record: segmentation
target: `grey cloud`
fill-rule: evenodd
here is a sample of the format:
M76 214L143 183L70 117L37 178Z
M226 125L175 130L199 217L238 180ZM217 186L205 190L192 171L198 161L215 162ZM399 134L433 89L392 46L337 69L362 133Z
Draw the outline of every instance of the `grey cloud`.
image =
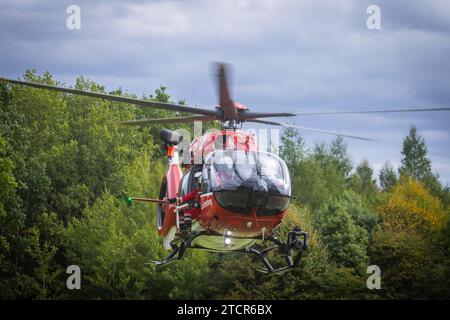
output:
M215 105L216 95L209 61L226 61L233 64L233 93L236 100L259 110L278 110L295 111L387 107L450 106L450 65L447 60L450 55L450 5L445 0L419 1L393 0L333 1L294 0L274 1L229 0L155 1L25 1L0 0L0 71L3 76L18 77L28 68L35 67L40 71L49 70L57 78L69 83L82 74L105 84L112 89L120 86L138 94L147 93L161 84L167 85L170 93L178 99L185 98L190 104ZM384 161L399 162L401 142L412 123L432 137L431 131L449 132L450 113L296 118L295 122L303 125L387 139L383 143L369 144L349 140L349 149L357 159L368 158L370 162L383 165ZM429 155L436 160L442 179L450 183L450 169L444 162L450 160L449 136L430 140ZM69 31L65 26L67 6L74 3L82 8L82 31ZM366 27L366 7L371 4L380 5L382 15L382 31L369 31ZM305 133L309 145L318 140L328 141L332 138Z

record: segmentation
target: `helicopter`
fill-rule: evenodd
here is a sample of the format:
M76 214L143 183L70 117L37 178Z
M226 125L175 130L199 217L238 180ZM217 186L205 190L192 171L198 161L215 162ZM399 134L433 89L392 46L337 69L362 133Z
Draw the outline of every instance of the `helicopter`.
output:
M122 96L4 78L0 78L0 82L27 86L131 104L146 109L160 109L190 114L171 118L138 119L120 122L126 126L150 126L154 124L220 121L221 130L206 133L194 139L189 145L190 161L180 163L179 146L184 137L178 132L162 128L160 135L168 162L167 171L162 179L158 199L125 196L128 206L135 202L157 203L156 227L163 240L163 245L169 252L165 259L148 262L158 266L165 265L183 257L186 249L198 249L221 254L235 252L256 256L263 265L257 270L267 273L281 273L299 266L304 252L308 249L308 234L298 226L293 227L282 240L275 235L275 231L285 218L292 200L290 175L287 164L276 154L260 150L254 136L240 129L243 123L248 122L294 128L362 140L373 140L365 137L278 122L267 118L321 115L409 112L450 111L449 107L435 108L384 109L292 113L288 112L252 112L247 106L232 99L229 91L227 65L222 63L216 63L219 104L215 108L193 107L179 104L144 100ZM284 258L284 266L274 266L268 259L269 252L276 252ZM193 193L196 188L198 193L196 198L184 202L179 200ZM187 214L192 208L196 208L198 215L193 217Z

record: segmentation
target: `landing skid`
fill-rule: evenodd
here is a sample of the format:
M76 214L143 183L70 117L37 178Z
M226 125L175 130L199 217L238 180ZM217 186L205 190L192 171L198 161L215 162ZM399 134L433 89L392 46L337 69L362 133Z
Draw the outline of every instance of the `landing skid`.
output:
M257 256L259 260L263 263L264 268L259 267L257 270L264 273L275 273L280 274L299 266L302 257L303 251L307 250L308 246L308 234L300 229L299 227L294 227L288 234L285 242L282 241L273 236L269 236L264 239L275 244L265 249L258 249L254 245L244 249L234 250L230 252L238 252L250 254ZM184 236L171 242L172 250L168 256L162 260L150 261L146 264L152 264L157 266L161 266L182 258L187 248L198 249L208 249L199 246L193 245L192 242L197 236L208 235L203 232L191 232L184 235ZM276 268L271 264L267 258L268 253L278 249L279 254L283 256L286 263L285 266Z
M256 269L263 273L276 273L281 274L291 269L298 267L301 261L303 251L307 250L308 246L308 234L300 229L299 227L295 227L288 233L286 242L281 241L275 237L271 236L265 239L272 242L276 245L260 250L253 247L238 251L252 254L258 257L260 261L264 264L265 269L260 267ZM278 248L279 254L283 256L286 264L285 266L277 268L273 266L267 258L268 253Z
M179 239L172 241L171 244L172 250L167 257L161 260L151 260L146 263L146 265L152 265L161 266L182 258L186 249L193 246L191 245L191 241L202 234L196 232L192 232L185 235L185 236Z

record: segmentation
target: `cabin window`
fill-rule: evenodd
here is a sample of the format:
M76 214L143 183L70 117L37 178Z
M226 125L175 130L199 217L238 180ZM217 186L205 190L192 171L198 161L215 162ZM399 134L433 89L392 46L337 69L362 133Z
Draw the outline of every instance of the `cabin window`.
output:
M210 184L209 181L209 174L208 165L204 165L203 169L202 170L202 185L201 192L203 193L210 192L211 190Z
M277 156L269 153L261 152L248 152L236 150L217 150L211 155L210 180L210 187L214 190L236 190L241 188L245 188L258 191L285 195L289 196L291 191L289 173L286 164Z
M182 197L188 194L189 192L189 183L190 179L189 178L191 174L191 171L188 172L188 173L184 175L180 182L179 196Z
M228 210L240 213L251 214L251 206L249 206L249 192L224 191L220 191L214 193L216 199L219 204L224 208Z
M280 214L286 210L290 203L290 197L271 194L254 192L252 193L240 190L236 191L226 191L216 191L214 194L219 205L228 210L242 214L251 215L253 208L256 208L256 216L268 216Z
M265 206L257 210L257 216L266 216L275 215L280 213L288 209L290 203L290 199L289 197L274 195L268 195L268 197Z

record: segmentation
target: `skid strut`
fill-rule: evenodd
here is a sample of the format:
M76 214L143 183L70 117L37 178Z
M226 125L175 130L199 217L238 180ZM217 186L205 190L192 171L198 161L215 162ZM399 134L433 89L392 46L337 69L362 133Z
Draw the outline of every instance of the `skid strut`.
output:
M147 262L146 264L151 264L159 266L167 264L175 260L181 259L186 249L191 247L192 240L201 235L201 233L193 232L187 233L183 238L172 241L171 246L172 250L167 257L161 260L152 260Z
M248 248L242 251L250 253L258 257L263 264L265 268L257 268L258 271L265 273L283 273L291 269L298 267L301 261L303 251L307 250L308 246L308 234L300 229L299 227L295 227L288 233L287 238L285 243L274 237L270 236L265 239L272 242L276 245L260 250L253 247ZM286 264L285 266L276 268L271 264L267 258L268 253L276 249L278 249L279 254L283 256ZM295 256L293 256L293 252L295 252Z

